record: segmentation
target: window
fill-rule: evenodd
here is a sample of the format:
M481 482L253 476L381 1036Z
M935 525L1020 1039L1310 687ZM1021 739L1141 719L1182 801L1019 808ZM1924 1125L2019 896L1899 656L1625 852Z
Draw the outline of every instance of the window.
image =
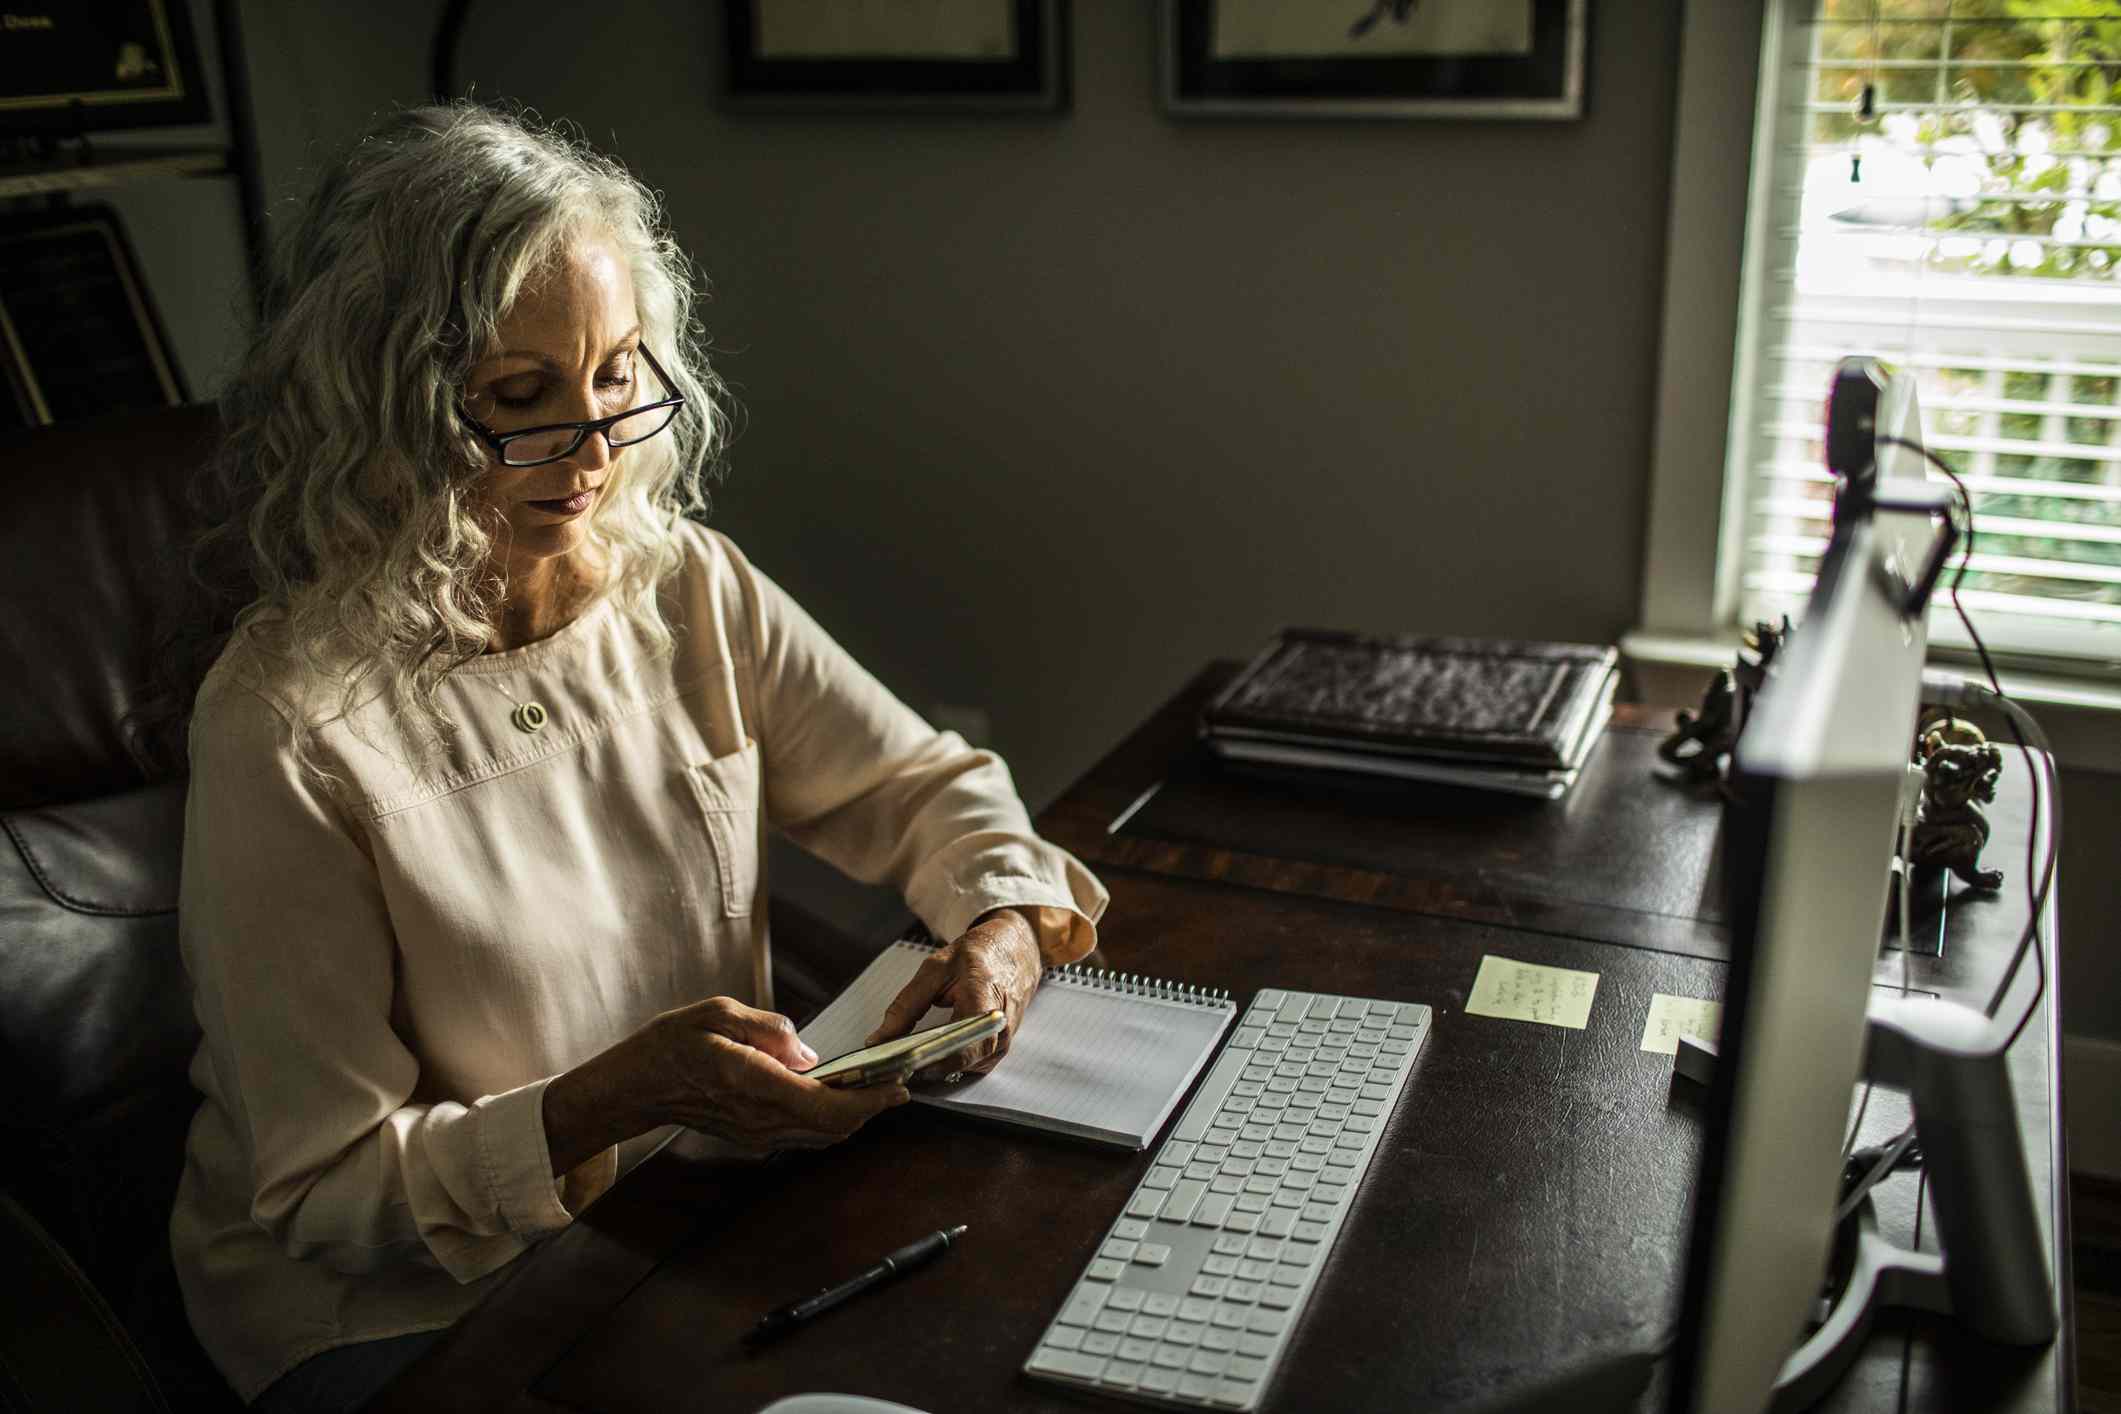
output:
M1770 620L1801 608L1825 546L1832 488L1821 457L1821 405L1831 367L1844 354L1869 353L1917 376L1928 444L1960 472L1972 492L1979 536L1961 595L1991 646L2034 657L2121 661L2121 0L1769 0L1727 460L1716 591L1724 622ZM1948 604L1931 615L1934 642L1966 644Z

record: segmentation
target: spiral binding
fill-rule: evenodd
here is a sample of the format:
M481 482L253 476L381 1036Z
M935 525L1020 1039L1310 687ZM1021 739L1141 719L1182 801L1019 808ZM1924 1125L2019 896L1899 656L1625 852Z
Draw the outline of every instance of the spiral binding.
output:
M1042 980L1061 980L1102 990L1205 1007L1216 1007L1232 1004L1230 991L1100 968L1087 968L1074 963L1044 969ZM894 945L932 953L938 948L924 928L917 935L898 939Z
M1099 968L1087 968L1074 963L1047 969L1046 979L1058 979L1103 990L1206 1007L1219 1007L1231 1003L1231 994L1225 990Z

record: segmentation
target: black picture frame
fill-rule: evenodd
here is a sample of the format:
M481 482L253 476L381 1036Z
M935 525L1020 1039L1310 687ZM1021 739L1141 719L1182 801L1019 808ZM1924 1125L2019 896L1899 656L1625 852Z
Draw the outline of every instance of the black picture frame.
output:
M821 35L815 48L806 53L800 37L767 54L769 7L788 6L784 14L806 15L813 0L726 0L727 35L724 106L735 111L975 111L1060 112L1067 107L1069 90L1068 0L991 0L990 26L1005 23L1010 36L1006 52L953 57L851 53ZM960 36L937 34L938 50L958 44ZM917 51L924 37L908 33L905 48Z
M92 131L200 124L212 118L188 3L183 0L43 0L39 3L11 4L0 34L0 135L47 137L76 135Z
M0 218L0 389L0 412L15 426L36 426L178 405L190 401L186 385L118 213L107 205L92 203Z
M1345 12L1346 39L1305 53L1217 55L1215 45L1220 0L1161 0L1159 71L1162 107L1177 118L1322 118L1524 120L1566 121L1581 118L1585 104L1589 0L1522 0L1529 18L1530 48L1524 53L1461 53L1430 55L1365 55L1362 39L1417 16L1414 7L1387 0L1337 0L1332 9ZM1329 0L1307 0L1320 14Z

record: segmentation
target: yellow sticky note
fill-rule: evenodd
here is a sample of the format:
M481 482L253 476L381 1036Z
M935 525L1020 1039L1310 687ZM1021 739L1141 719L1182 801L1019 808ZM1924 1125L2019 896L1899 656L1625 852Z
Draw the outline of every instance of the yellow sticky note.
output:
M1531 964L1492 955L1484 955L1466 1009L1469 1014L1526 1021L1580 1030L1586 1026L1599 977L1599 973Z
M1676 1054L1680 1036L1689 1035L1714 1043L1719 1039L1723 1006L1717 1002L1656 993L1648 1014L1640 1047L1642 1051L1669 1055Z

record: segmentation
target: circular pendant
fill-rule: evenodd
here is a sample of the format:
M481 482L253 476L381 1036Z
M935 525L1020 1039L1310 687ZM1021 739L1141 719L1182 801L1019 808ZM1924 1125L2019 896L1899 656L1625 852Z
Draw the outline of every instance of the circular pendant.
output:
M521 731L527 734L533 734L541 730L547 723L548 715L545 709L535 701L519 704L511 715L512 723Z

